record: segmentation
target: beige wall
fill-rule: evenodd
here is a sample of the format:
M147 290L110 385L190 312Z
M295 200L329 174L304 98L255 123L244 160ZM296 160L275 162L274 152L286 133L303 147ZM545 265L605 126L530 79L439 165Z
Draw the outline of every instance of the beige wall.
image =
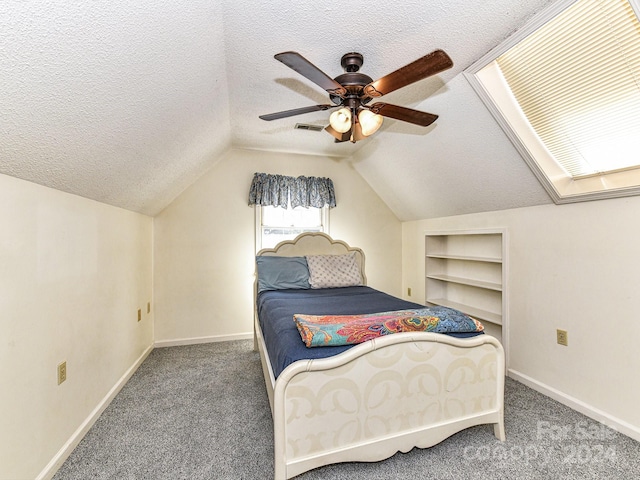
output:
M61 451L105 397L153 342L153 317L146 314L146 303L152 300L152 219L147 217L9 177L0 175L0 376L0 479L32 479L46 471L49 463L61 458ZM57 386L57 363L67 361L67 381ZM137 308L143 308L142 322L137 321Z
M640 332L637 310L640 280L640 257L637 253L640 234L640 197L558 206L552 205L401 223L348 162L329 158L233 150L154 219L5 176L0 176L0 370L5 386L0 397L0 478L32 478L55 469L81 431L155 341L164 342L231 337L251 331L254 261L254 212L247 204L248 189L254 172L332 177L337 190L338 207L331 210L331 235L365 249L369 285L399 296L412 287L413 301L424 302L424 231L506 227L509 237L510 374L640 440L640 414L638 410L640 356L636 345ZM69 379L59 387L56 383L56 365L66 359ZM569 331L569 347L558 346L555 340L556 327ZM144 310L141 323L136 322L137 308ZM146 302L154 301L152 313L146 314Z
M615 426L640 441L640 384L637 380L640 369L638 342L640 335L640 242L640 197L617 199L558 206L551 205L403 223L403 288L411 287L424 299L424 231L429 230L460 230L478 228L506 227L509 235L509 274L508 279L510 370L513 376L592 416ZM563 347L556 343L556 328L568 330L569 347Z
M156 343L246 334L252 331L254 263L254 209L247 204L249 186L255 172L289 175L321 176L330 177L335 185L338 206L330 211L330 232L333 237L364 249L366 256L366 268L369 285L399 296L401 281L401 223L348 162L330 158L232 149L207 173L181 195L154 220L154 275L156 312Z

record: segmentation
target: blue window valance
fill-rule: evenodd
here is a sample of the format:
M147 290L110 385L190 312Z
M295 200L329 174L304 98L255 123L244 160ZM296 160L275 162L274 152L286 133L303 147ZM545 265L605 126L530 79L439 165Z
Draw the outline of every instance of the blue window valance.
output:
M336 206L335 193L332 180L328 178L300 176L296 177L259 173L255 172L249 193L249 205L277 206L285 208L289 205L294 208L299 206L321 208L325 206L332 208Z

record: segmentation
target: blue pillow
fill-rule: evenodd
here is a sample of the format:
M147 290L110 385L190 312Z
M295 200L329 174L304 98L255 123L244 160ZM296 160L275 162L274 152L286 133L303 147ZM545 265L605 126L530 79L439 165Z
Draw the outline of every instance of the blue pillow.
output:
M310 289L308 264L305 257L256 256L258 276L258 293L267 290L294 289Z

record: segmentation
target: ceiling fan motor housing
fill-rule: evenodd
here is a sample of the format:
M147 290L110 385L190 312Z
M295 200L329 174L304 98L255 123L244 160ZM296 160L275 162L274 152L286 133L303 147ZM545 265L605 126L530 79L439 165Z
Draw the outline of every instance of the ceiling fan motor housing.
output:
M351 52L346 54L342 56L341 61L341 65L345 72L357 72L363 64L363 55L359 53L355 52Z
M344 54L341 60L341 65L346 72L334 78L334 80L343 86L347 90L347 94L343 97L335 95L330 95L331 100L334 104L339 105L343 103L348 104L345 100L359 98L361 105L371 100L370 98L363 98L363 88L374 80L367 75L358 72L363 63L363 55L356 52Z

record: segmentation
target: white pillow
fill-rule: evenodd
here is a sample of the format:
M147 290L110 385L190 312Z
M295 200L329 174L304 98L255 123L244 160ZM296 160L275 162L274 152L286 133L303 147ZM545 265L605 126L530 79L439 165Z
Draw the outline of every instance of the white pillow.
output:
M309 281L311 289L344 287L351 286L362 285L362 278L358 264L356 260L356 255L354 252L342 255L324 255L306 256L310 276Z

